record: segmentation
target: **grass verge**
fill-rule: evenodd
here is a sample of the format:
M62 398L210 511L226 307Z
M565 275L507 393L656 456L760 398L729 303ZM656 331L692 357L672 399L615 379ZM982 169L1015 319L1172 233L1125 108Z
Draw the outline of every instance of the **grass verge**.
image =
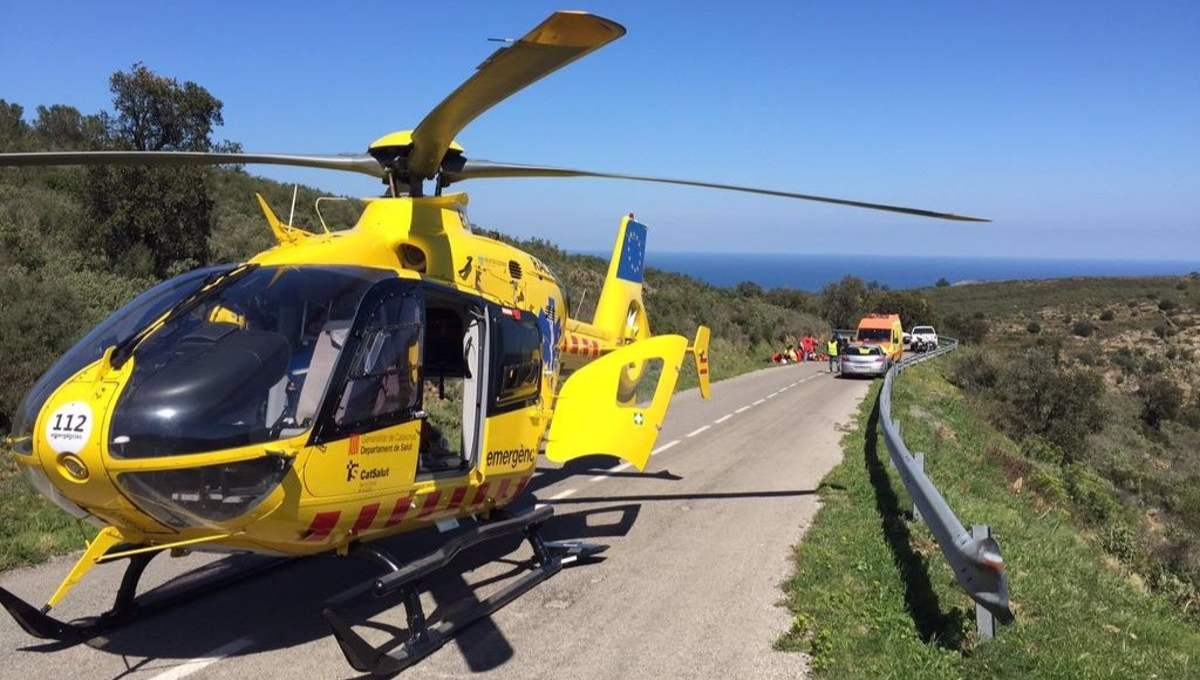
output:
M20 473L10 454L0 454L0 571L24 565L40 563L50 556L84 548L85 534L89 539L96 533L92 527L83 525L39 495Z
M822 483L823 507L796 552L797 572L784 586L786 604L795 615L793 628L776 643L780 649L810 652L816 675L831 678L1200 678L1200 631L1183 619L1167 599L1148 594L1136 575L1126 571L1076 524L1068 512L1045 503L1024 485L1013 485L1004 462L1020 455L1016 445L985 424L941 374L943 362L931 362L905 372L895 387L893 408L910 449L926 452L926 469L964 524L988 522L1001 545L1009 571L1015 623L983 645L974 636L973 604L959 587L927 529L911 520L911 504L897 474L889 465L876 410L878 383L860 411L857 425L843 440L845 459Z

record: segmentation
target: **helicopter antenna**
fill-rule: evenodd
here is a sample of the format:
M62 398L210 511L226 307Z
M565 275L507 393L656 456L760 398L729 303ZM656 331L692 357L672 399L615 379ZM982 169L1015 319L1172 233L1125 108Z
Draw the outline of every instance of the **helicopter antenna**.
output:
M289 231L292 227L294 214L298 192L298 184L294 185L293 197L291 205L291 209L289 215L288 225Z
M586 298L587 290L586 288L583 288L581 292L579 300L575 308L578 313L582 313L583 308L583 304Z
M322 196L315 199L314 209L323 228L325 233L330 233L331 231L324 220L320 208L321 201L349 201L354 199L336 196Z

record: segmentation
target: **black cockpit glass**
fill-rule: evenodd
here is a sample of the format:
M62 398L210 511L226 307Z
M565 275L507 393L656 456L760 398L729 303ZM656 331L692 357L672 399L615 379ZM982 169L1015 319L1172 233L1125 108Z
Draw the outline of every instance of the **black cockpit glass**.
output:
M142 341L133 349L133 372L115 408L109 433L111 455L120 458L143 458L215 451L290 438L310 429L319 412L327 386L364 297L376 282L395 275L388 271L360 267L261 267L199 294L187 307Z
M71 348L37 381L24 398L14 418L13 429L16 451L27 454L32 452L32 433L37 416L50 394L78 371L100 359L106 350L126 341L164 314L167 310L196 292L209 281L234 269L236 265L220 265L188 272L163 282L144 292L118 310L98 325Z

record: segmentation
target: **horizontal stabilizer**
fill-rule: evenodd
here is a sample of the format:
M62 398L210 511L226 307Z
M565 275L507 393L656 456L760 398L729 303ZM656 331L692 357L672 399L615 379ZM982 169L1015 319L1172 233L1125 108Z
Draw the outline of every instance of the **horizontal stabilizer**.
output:
M665 418L687 347L687 339L678 335L664 335L629 344L591 362L574 373L566 380L558 396L545 454L550 460L562 463L587 455L604 454L620 457L641 470L645 468Z

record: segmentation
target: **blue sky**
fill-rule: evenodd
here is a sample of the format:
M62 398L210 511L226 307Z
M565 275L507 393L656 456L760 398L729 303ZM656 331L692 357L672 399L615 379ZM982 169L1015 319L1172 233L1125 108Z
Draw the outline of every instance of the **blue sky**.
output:
M518 94L478 119L458 137L470 157L744 184L990 217L992 225L952 223L782 199L602 180L501 180L466 183L473 222L517 235L546 237L570 249L608 249L620 216L631 211L651 227L651 250L1200 259L1200 3L1192 1L992 2L592 2L580 8L545 2L333 3L0 2L5 38L0 43L0 97L27 107L64 102L89 113L110 107L107 76L140 60L160 74L197 81L223 100L226 125L217 134L258 152L357 153L385 132L412 127L498 46L487 37L519 37L557 8L586 9L626 25L627 36ZM352 195L374 195L380 188L370 179L334 173L258 167L250 171Z

